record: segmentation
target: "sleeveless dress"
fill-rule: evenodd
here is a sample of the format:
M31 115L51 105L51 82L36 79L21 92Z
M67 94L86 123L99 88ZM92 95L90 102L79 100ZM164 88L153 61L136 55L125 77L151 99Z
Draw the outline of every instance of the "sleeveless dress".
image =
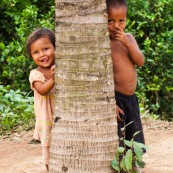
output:
M32 70L31 70L29 77L29 80L31 88L34 92L34 108L36 120L35 128L33 138L41 141L41 146L50 146L51 136L51 132L53 120L54 99L54 88L46 95L43 96L39 94L35 88L34 89L33 82L35 81L39 81L43 83L45 83L47 80L44 75L39 71L36 69Z

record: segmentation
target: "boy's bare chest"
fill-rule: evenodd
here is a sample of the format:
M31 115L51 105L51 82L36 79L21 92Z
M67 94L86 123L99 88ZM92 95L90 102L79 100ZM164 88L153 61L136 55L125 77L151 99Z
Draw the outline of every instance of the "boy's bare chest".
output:
M127 48L120 43L118 43L113 45L112 44L111 49L113 62L116 61L125 61L125 60L130 58L129 55Z
M116 54L115 53L117 52L119 54L123 53L127 53L128 51L126 47L122 44L121 43L120 41L114 41L112 42L111 43L111 49L112 53Z

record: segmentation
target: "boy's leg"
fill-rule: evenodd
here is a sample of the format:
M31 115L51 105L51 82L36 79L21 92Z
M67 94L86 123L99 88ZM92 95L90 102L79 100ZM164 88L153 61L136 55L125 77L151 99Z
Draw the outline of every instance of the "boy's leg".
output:
M132 122L131 124L126 127L126 138L127 140L131 140L135 132L140 131L140 133L135 136L134 139L137 143L138 142L145 144L145 142L144 137L142 124L140 114L139 106L138 101L136 96L135 94L131 102L131 104L130 102L128 106L127 104L128 112L127 121L126 123Z
M125 137L125 131L122 131L122 128L124 128L126 120L124 115L120 115L120 116L122 120L121 122L119 121L117 122L118 126L118 135L119 139L122 139ZM124 107L122 98L120 93L116 92L115 91L115 96L116 104L119 108L123 110L124 113ZM124 142L121 140L119 142L119 146L124 147Z
M124 137L124 135L126 140L131 140L133 136L134 133L138 131L142 131L137 135L135 137L135 141L142 143L145 143L144 138L143 130L140 115L139 106L137 98L135 94L131 96L129 96L122 94L118 92L115 92L115 97L117 106L118 106L123 110L124 114L122 117L123 121L122 122L118 122L118 134L119 138ZM125 134L122 133L121 128L122 128L127 124L129 123L132 122L130 125L126 126L125 133ZM122 146L122 142L121 141L120 146Z

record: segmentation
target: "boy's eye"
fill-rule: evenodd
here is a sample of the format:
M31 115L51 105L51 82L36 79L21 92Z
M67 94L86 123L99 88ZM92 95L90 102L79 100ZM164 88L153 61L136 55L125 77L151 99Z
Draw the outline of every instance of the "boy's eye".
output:
M126 21L124 20L120 20L120 23L124 23Z
M113 20L108 20L108 23L113 23Z

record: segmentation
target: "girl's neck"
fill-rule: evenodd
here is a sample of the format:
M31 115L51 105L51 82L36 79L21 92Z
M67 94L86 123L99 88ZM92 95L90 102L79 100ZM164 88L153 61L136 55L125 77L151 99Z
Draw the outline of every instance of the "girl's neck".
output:
M38 65L37 70L41 72L44 71L48 71L52 68L50 67L46 67L48 68L39 66Z
M42 67L38 66L40 67L37 67L37 70L41 72L46 78L46 79L50 79L52 75L51 71L51 67L46 68Z
M47 68L43 67L39 67L41 66L37 67L38 72L39 71L46 76L50 73L51 69L50 67Z

